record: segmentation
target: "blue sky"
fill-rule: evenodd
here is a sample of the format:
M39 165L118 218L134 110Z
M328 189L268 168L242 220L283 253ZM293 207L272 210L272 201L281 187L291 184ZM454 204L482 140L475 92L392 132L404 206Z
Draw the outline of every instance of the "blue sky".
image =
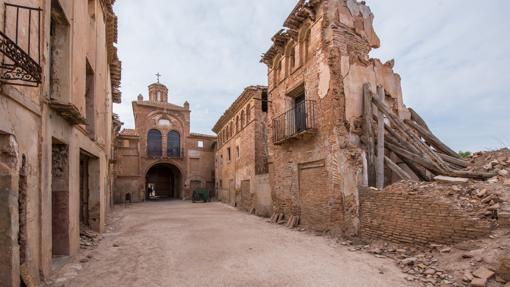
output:
M375 27L383 46L370 54L384 61L395 58L395 71L401 75L405 103L419 112L437 135L456 150L487 150L510 145L510 35L510 0L475 1L471 0L437 0L419 1L397 0L367 0L375 16ZM163 74L162 81L170 90L169 101L181 105L188 99L192 110L192 131L211 134L211 128L222 113L238 96L247 85L267 84L267 71L265 65L259 63L260 57L271 45L270 38L276 33L295 4L297 0L139 0L135 1L118 1L115 8L119 19L119 51L123 66L123 104L114 107L127 128L133 128L131 103L140 93L147 96L147 86L154 81L156 72Z

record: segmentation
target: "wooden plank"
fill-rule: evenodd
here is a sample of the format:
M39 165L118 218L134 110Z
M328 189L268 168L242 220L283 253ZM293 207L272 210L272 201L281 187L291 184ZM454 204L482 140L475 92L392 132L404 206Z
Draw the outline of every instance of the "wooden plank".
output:
M398 155L407 159L428 169L439 174L443 174L443 170L439 167L433 162L419 155L412 153L401 148L388 142L386 142L385 146L390 150L397 154Z
M446 145L438 138L431 132L421 126L415 122L410 120L403 121L414 129L422 136L425 141L431 145L436 149L452 157L459 158L461 158L459 154L454 151Z
M411 119L424 128L429 131L431 131L430 130L428 126L421 116L413 109L412 108L408 108L411 114Z
M466 168L468 167L468 163L464 160L441 153L438 153L440 157L448 163L449 163L462 168Z
M403 180L412 180L413 178L405 171L390 159L389 157L385 156L385 162L388 167L394 172Z
M373 100L374 104L386 115L394 127L396 132L399 132L403 139L403 141L414 147L423 157L429 161L433 162L435 168L439 168L441 174L446 174L451 171L449 167L431 148L421 141L421 138L416 135L413 129L408 126L396 115L377 98L375 97L371 100Z
M403 157L397 155L397 157L409 167L420 180L425 181L432 181L432 177L428 176L427 171L426 169ZM403 145L392 137L393 136L387 135L386 136L386 141L392 144L405 149L411 150L413 153L412 149L407 148L407 146Z
M364 142L367 148L367 162L368 184L370 186L375 187L376 182L375 155L375 141L372 128L372 117L373 113L372 106L372 93L370 90L370 85L365 83L363 87L364 105L363 127L364 133Z
M377 120L378 124L377 129L377 149L376 172L376 187L380 189L384 188L385 180L385 175L384 171L385 167L385 149L384 145L385 139L385 133L384 112L377 110ZM377 96L382 103L385 104L385 92L383 86L377 86Z

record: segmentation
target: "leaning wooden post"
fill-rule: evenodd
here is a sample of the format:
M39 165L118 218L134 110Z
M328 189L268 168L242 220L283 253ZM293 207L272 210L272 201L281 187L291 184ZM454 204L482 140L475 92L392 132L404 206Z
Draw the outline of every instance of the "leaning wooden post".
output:
M385 174L384 170L385 166L385 135L384 137L385 132L384 113L378 109L377 116L378 121L377 134L377 148L376 171L376 187L380 189L384 188L385 178ZM384 105L385 99L385 92L383 87L379 85L377 88L377 96Z
M367 148L367 164L368 182L368 186L375 187L376 183L375 160L375 139L373 134L372 125L373 110L372 103L372 93L370 90L370 86L367 82L363 87L364 108L363 123L364 134L363 136L365 144Z

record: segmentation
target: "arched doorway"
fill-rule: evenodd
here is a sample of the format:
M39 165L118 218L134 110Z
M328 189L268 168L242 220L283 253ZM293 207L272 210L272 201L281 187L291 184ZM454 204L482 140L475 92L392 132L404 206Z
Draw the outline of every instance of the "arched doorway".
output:
M178 199L182 198L182 178L181 173L177 167L171 164L157 164L151 167L148 171L146 175L146 199Z

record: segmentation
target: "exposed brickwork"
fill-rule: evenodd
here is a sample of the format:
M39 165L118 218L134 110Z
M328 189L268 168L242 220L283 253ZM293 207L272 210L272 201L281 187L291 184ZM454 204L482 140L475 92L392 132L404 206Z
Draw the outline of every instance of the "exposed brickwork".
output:
M266 216L270 215L271 204L269 186L268 182L261 179L268 171L267 128L267 111L265 111L267 88L260 86L252 86L246 88L238 98L226 111L216 124L212 130L218 134L218 146L216 152L216 169L217 173L216 182L219 198L222 201L247 211L255 210L256 214Z
M390 241L402 243L423 244L435 243L444 244L451 244L488 235L491 230L490 223L471 216L463 210L456 206L435 196L429 196L425 194L415 194L407 192L384 192L368 189L360 191L360 213L361 229L360 234L362 238L371 239L384 239Z
M172 197L182 199L191 199L192 191L197 188L207 188L214 197L214 153L216 146L216 137L202 134L194 134L190 132L190 106L188 102L181 106L169 103L169 89L159 82L149 85L148 101L141 95L132 103L135 120L135 128L122 131L117 140L115 148L116 160L115 168L116 173L114 199L118 203L124 203L128 197L133 202L144 201L148 197L149 174L153 168L164 167L170 170L172 180L165 184L158 180L160 186L155 187L157 194L159 189L172 190L164 193ZM156 155L150 155L148 145L148 136L151 131L155 131L160 134L160 153ZM155 178L153 183L157 186Z

